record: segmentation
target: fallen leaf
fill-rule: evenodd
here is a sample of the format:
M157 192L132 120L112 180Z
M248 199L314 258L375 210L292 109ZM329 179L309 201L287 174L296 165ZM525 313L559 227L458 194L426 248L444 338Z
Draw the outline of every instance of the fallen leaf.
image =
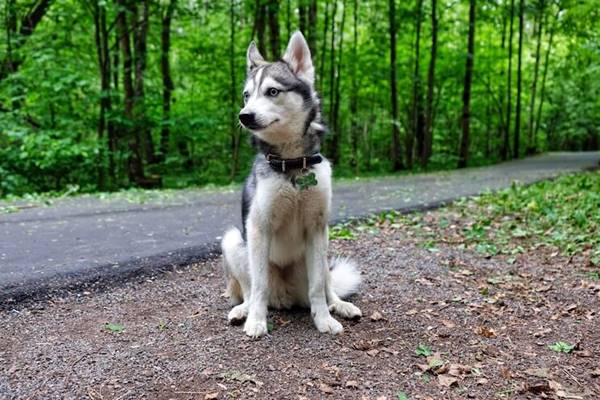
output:
M497 336L495 330L485 326L478 326L474 329L474 333L481 336L488 338L494 338Z
M384 319L383 315L380 312L376 311L371 314L370 319L373 321L378 321Z
M528 375L533 376L540 378L547 378L549 373L548 369L546 368L541 368L537 369L528 369L524 372Z
M379 352L379 350L375 349L370 350L366 351L367 355L372 356L370 357L375 357Z
M597 368L595 369L591 372L591 376L594 377L600 377L600 368Z
M319 386L319 390L324 393L329 394L333 394L334 392L334 390L328 385L324 383L320 383Z
M583 350L575 351L574 354L580 357L586 357L584 358L592 357L592 354L590 350L584 349L586 350Z
M484 385L488 383L488 379L484 378L481 378L477 380L477 384Z
M346 382L345 386L351 388L358 388L359 386L358 382L353 380L350 380Z
M456 324L453 322L449 320L444 319L440 321L442 322L442 324L446 327L451 329L454 328L455 328Z
M438 383L442 386L446 387L450 387L455 384L457 383L457 379L453 377L446 375L438 375Z
M459 377L463 377L471 373L472 367L470 366L465 365L461 364L449 364L448 369L448 374L452 376Z
M218 398L219 394L218 392L214 392L210 393L207 393L204 397L205 400L213 400Z

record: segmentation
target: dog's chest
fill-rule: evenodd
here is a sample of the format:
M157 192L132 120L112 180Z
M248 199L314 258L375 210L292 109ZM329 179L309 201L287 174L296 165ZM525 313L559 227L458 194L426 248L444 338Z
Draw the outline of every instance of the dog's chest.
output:
M301 258L305 252L307 243L317 229L325 229L328 219L331 197L330 179L328 173L328 168L316 169L317 185L302 189L295 185L289 180L282 177L271 178L259 186L257 196L257 202L253 204L268 226L271 233L271 260L277 264L283 266Z

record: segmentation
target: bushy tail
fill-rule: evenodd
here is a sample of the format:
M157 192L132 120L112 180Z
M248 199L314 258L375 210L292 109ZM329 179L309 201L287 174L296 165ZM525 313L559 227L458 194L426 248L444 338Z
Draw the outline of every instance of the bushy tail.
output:
M351 259L338 257L331 260L330 266L331 282L334 291L340 298L344 299L357 292L361 282L361 277L355 262Z

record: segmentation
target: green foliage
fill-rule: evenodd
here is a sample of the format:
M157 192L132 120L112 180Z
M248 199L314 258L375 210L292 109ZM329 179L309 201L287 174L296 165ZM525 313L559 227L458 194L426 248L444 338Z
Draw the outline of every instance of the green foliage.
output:
M239 96L245 73L245 51L253 33L257 41L256 0L226 2L177 2L171 27L170 66L174 87L169 118L162 115L163 83L161 72L161 26L169 1L151 2L143 103L137 106L135 119L124 116L123 56L115 40L118 8L115 2L97 1L98 8L106 12L112 73L109 91L101 89L97 49L94 34L94 1L54 0L30 37L24 38L11 31L11 15L20 21L31 8L25 0L15 0L2 7L0 51L0 197L52 191L59 193L77 185L79 193L120 189L137 185L128 175L128 163L131 153L128 133L148 130L157 154L163 126L170 129L167 153L159 162L150 162L151 154L140 148L146 177L160 177L161 187L174 188L240 182L247 172L253 156L247 133L238 131L236 116L241 104ZM331 18L332 2L318 1L315 31L315 68L325 121L332 122L332 92L340 85L339 132L330 132L324 147L325 156L332 153L333 135L339 134L340 158L333 169L337 177L368 176L393 173L390 154L392 122L400 127L403 158L418 151L412 124L414 98L424 107L432 30L430 21L431 3L424 1L420 51L420 69L415 76L415 2L396 2L397 41L399 121L391 121L388 1L360 2L356 11L352 2L337 2L333 59ZM532 90L523 90L523 149L533 144L536 151L563 149L584 150L597 149L600 141L600 69L599 34L594 24L599 18L597 5L592 0L559 3L547 3L543 12L542 51L534 120L537 136L532 144L528 133ZM506 107L507 43L508 2L491 2L478 4L471 120L470 165L481 165L499 161ZM433 154L426 166L412 166L413 171L453 168L456 164L460 130L468 6L465 2L438 1L439 30L433 105ZM525 9L524 87L531 88L535 58L538 2ZM295 5L288 16L285 7L279 7L280 54L268 54L268 59L279 58L291 31L299 26L299 9ZM105 120L116 130L117 146L109 152L106 130L101 137L98 133L100 99L108 99L112 103ZM542 94L541 81L551 34L553 39L539 125L536 116ZM19 61L17 69L2 76L3 67L10 61ZM238 134L240 145L238 161L234 161L231 148ZM110 169L109 155L114 159L114 170L100 183L101 172ZM357 12L357 48L355 57L353 15ZM326 7L329 13L328 36L323 37ZM415 97L412 92L416 78L422 91ZM356 98L357 112L351 112L350 101ZM233 3L233 26L229 17ZM413 149L405 151L412 139Z
M576 346L568 343L560 341L548 346L550 349L556 352L563 353L571 353Z
M427 357L432 355L433 353L429 347L425 345L421 344L416 348L415 353L418 356Z
M104 326L104 329L109 332L114 333L122 333L125 329L125 327L123 325L110 323L106 323Z

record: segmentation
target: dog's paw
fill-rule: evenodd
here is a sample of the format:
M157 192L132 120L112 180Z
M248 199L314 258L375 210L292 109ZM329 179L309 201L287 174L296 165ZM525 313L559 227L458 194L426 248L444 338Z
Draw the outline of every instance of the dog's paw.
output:
M246 322L244 326L244 332L249 336L253 338L258 338L263 336L267 334L268 330L267 329L267 324L265 319L260 320L249 318Z
M245 304L241 304L236 306L231 309L228 315L228 322L233 325L238 325L242 323L246 318L248 314L248 306Z
M342 317L348 319L356 319L362 317L362 313L360 309L351 303L344 301L339 301L330 305L329 308L330 312L333 312Z
M329 315L328 316L314 319L314 323L318 330L322 333L328 333L336 335L343 332L343 328L342 324Z

